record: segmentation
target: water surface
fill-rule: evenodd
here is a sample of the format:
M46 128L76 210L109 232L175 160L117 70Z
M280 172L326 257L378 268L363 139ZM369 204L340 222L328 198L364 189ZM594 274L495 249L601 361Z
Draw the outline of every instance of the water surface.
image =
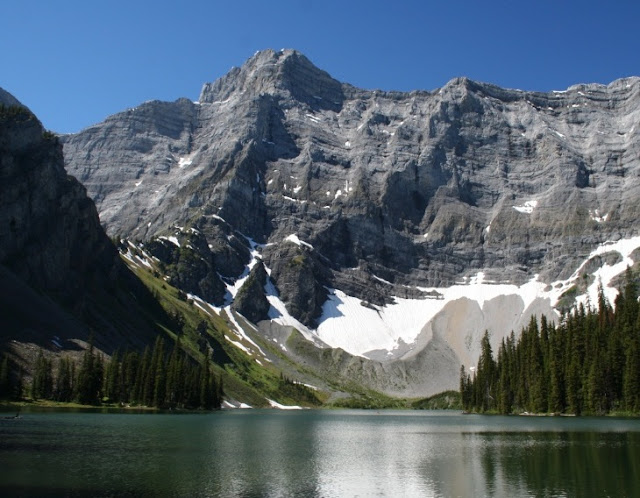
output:
M512 496L640 496L640 420L605 418L548 418L463 415L453 412L324 410L320 411L235 410L208 414L180 414L25 413L20 420L0 420L0 496L174 496L275 497L422 496L427 497Z

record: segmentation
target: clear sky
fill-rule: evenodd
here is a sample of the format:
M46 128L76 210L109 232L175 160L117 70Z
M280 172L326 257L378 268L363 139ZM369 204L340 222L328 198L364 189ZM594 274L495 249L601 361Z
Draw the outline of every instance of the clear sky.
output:
M418 1L302 0L263 1L245 0L120 1L66 0L2 0L0 7L0 85L32 109L47 128L57 132L74 132L149 99L174 100L183 96L196 101L203 83L217 79L261 49L295 48L336 78L362 88L390 90L436 89L458 75L511 88L547 91L585 82L608 83L615 79L640 74L640 0L581 1L463 0Z

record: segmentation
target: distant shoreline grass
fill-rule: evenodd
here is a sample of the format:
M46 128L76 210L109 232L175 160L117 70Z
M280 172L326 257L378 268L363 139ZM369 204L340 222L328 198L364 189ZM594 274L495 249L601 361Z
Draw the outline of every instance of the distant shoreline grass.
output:
M99 405L89 405L72 402L60 402L48 400L27 400L12 401L14 400L6 400L0 401L0 412L5 413L12 413L24 411L77 411L113 413L120 412L168 413L173 412L203 412L203 410L171 410L145 406L134 406L126 405L122 406L117 404L107 403Z

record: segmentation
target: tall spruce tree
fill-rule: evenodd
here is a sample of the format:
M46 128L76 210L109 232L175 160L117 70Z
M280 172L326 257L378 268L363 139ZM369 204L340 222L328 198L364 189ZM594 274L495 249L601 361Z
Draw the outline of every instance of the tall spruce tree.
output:
M45 357L42 349L40 349L35 363L34 372L31 389L31 396L35 399L51 399L53 395L53 378L51 360Z
M54 397L57 401L68 402L73 399L74 371L74 364L68 357L64 356L58 360L58 367L54 393Z
M0 366L0 399L10 398L12 394L11 377L11 372L8 354L4 354Z
M488 330L486 330L481 341L481 352L476 373L474 385L475 402L481 412L495 409L496 401L495 391L496 381L496 367L492 352Z
M78 374L76 393L76 398L80 404L91 404L95 405L100 403L101 397L101 389L103 381L103 367L102 360L96 355L92 341L90 341L89 347L85 352Z

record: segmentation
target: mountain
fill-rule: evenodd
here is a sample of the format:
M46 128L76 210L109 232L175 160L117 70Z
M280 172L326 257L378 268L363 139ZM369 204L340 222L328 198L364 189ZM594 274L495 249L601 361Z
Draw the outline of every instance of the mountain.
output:
M517 334L533 315L544 313L554 320L577 303L595 302L599 283L611 302L615 296L615 276L639 260L640 168L640 78L626 78L607 85L586 84L551 93L527 92L456 78L440 89L407 93L362 90L336 80L295 50L262 51L215 82L204 84L198 101L146 102L73 135L61 136L68 171L85 185L109 234L134 242L146 261L175 285L237 323L237 333L261 336L280 345L295 361L346 376L355 376L366 385L392 395L419 396L457 387L459 367L477 362L482 333L489 328L494 348L513 329ZM239 314L250 318L241 325L235 318Z
M1 311L0 350L11 352L14 363L27 371L31 370L37 349L43 348L53 352L67 351L79 355L91 338L99 349L108 354L119 348L141 348L161 332L160 324L169 323L169 319L149 292L121 260L115 247L102 228L95 205L87 196L85 188L65 171L61 144L54 134L45 130L33 113L7 92L0 89L0 304Z

